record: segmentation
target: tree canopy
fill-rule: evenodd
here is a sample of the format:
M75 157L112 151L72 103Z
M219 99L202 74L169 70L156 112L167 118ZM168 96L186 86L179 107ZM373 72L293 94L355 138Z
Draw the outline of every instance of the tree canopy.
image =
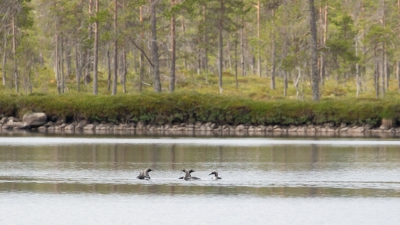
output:
M329 1L323 0L308 1L303 0L103 0L1 0L0 5L0 49L2 80L2 90L20 93L45 92L56 92L62 94L68 91L78 91L105 94L116 94L118 89L123 89L122 93L136 93L147 91L165 92L177 90L189 83L193 86L211 85L214 77L218 80L219 92L223 94L223 79L235 75L237 91L242 89L237 80L241 77L260 76L266 89L283 88L282 96L287 96L287 88L295 89L299 98L299 82L314 89L315 81L321 85L321 98L328 94L324 90L325 81L333 81L338 85L356 85L358 92L375 93L375 97L383 97L386 93L400 88L400 56L399 47L400 1L390 0L356 0L352 1L336 0ZM310 21L313 14L316 26L316 63L313 63L313 42ZM311 1L314 8L314 14L309 13ZM275 79L283 85L276 88ZM302 96L311 95L303 91ZM372 83L373 90L367 86Z

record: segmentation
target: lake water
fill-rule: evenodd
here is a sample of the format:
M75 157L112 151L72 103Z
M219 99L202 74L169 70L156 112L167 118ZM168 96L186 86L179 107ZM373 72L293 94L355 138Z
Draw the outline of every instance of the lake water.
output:
M339 224L400 224L400 141L393 139L330 139L260 138L168 138L134 137L10 136L2 135L0 141L0 225L17 224L158 224ZM192 175L202 179L198 181L186 181L177 179L184 175L183 168L196 170ZM152 168L151 180L136 180L139 171L148 167ZM209 173L217 170L222 180L212 181Z

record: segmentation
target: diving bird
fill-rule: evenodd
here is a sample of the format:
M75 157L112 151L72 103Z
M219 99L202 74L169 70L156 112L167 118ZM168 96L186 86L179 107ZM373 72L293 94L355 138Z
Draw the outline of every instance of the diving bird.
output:
M218 177L218 172L214 171L215 172L212 172L208 175L213 175L214 173L214 175L211 179L211 180L215 180L222 179L221 177Z
M184 177L180 177L179 179L183 179L188 181L191 180L200 180L200 178L194 177L191 176L191 173L194 172L195 172L195 171L191 169L191 170L184 169L181 171L185 172L185 176Z
M149 172L154 170L150 169L152 168L149 168L145 170L141 170L139 175L136 177L139 179L146 179L146 180L150 179Z

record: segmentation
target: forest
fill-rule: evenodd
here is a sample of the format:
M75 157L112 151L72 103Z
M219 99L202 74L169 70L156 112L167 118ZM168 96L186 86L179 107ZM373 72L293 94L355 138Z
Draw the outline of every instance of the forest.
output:
M248 97L259 100L278 99L308 99L352 97L357 98L383 98L389 95L395 96L400 89L400 31L400 0L200 0L0 0L0 51L2 79L1 93L23 94L40 93L51 94L78 93L111 95L147 92L163 92L190 91Z

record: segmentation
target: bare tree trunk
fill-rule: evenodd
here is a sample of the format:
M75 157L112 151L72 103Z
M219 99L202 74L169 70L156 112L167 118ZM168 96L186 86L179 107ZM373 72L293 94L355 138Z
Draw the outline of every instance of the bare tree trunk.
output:
M286 19L284 19L284 37L283 56L286 58L288 54L288 49L289 41L287 27L286 25L287 23ZM287 96L288 82L288 73L289 73L286 69L282 72L284 72L284 94L285 98Z
M80 92L80 88L81 72L81 68L82 68L79 62L79 55L78 48L78 44L75 44L75 59L76 75L76 79L78 92Z
M398 88L399 93L400 91L400 60L398 61L397 62L397 74Z
M6 86L6 71L7 55L7 33L5 29L4 30L4 39L3 56L2 67L2 71L3 77L2 75L3 86Z
M116 95L117 93L117 89L118 63L118 39L117 26L117 22L118 4L117 0L114 0L114 72L112 88L112 95Z
M398 90L400 93L400 60L398 60L397 65L397 70L398 72L397 71L398 86ZM398 6L398 12L399 22L399 26L397 27L400 27L400 0L398 0L397 4ZM398 31L399 36L400 36L400 32Z
M70 42L68 38L67 37L65 43L66 47L65 54L66 70L66 76L68 77L72 72L72 65L70 64L72 64L71 60L72 62Z
M318 66L317 45L317 33L315 17L315 13L314 0L309 0L310 20L311 40L310 39L311 51L311 60L312 58L311 67L311 71L312 77L311 75L312 81L312 97L313 101L319 101L319 83Z
M203 6L203 14L204 32L204 69L206 73L206 83L208 83L208 43L207 26L206 8L206 6Z
M300 93L299 88L299 84L301 76L302 78L301 74L301 70L300 67L296 67L296 68L298 71L298 75L294 83L294 85L296 89L296 94L297 98L299 95L299 91Z
M271 36L272 44L271 49L271 64L272 62L271 69L271 89L274 90L275 90L276 86L275 80L276 74L276 43L274 29L272 33L271 31L272 38ZM274 10L272 10L272 24L273 30L275 27L275 21L274 14Z
M61 93L64 94L65 90L65 84L64 67L64 46L63 33L61 33L61 41L60 45L61 43L60 60L61 66L60 70L61 76Z
M87 58L86 59L86 66L85 71L84 82L85 86L89 84L91 81L92 63L92 56L91 58L92 51L90 48L86 53ZM90 17L92 17L93 5L93 0L89 0L88 12ZM89 24L88 30L88 34L90 41L92 38L93 28L92 24Z
M139 63L140 65L140 70L139 74L140 78L139 85L139 92L141 92L143 91L144 73L144 55L142 51L140 53ZM140 22L142 25L143 21L143 8L141 5L140 10ZM142 41L141 39L140 45L143 50L144 48L143 43L144 35L142 31L141 35Z
M87 86L90 82L90 66L91 62L90 55L91 55L90 51L86 50L85 51L85 61L84 66L85 64L84 78L83 76L84 81L84 85Z
M241 41L240 46L241 44L241 63L242 77L246 76L245 75L245 55L244 38L244 18L243 15L241 19L242 19L241 24L242 22L242 27L240 33L240 37Z
M257 74L256 73L256 68L255 63L256 65L256 60L254 55L252 55L251 67L253 72L253 75ZM254 48L252 48L252 53L254 50Z
M235 32L235 43L234 47L235 61L235 77L236 89L238 89L238 53L237 49L238 47L238 34L239 33Z
M226 48L228 60L228 65L229 66L225 65L225 68L229 67L229 70L232 70L232 66L231 51L230 35L227 35L226 42L227 50Z
M55 34L56 32L55 39L55 62L56 66L55 70L56 76L56 81L58 93L61 94L60 79L60 65L59 43L59 36L57 28L57 23L56 25L56 29Z
M33 90L33 86L31 81L32 67L32 63L29 64L28 72L29 70L28 75L28 90L29 94L32 94Z
M382 86L381 90L382 92L382 97L386 96L385 95L386 90L388 86L388 81L387 64L386 48L386 44L383 44L382 51L382 56L381 62L382 60L381 70L382 80L381 78Z
M107 72L108 70L107 76L108 74L107 79L108 82L107 85L108 83L107 88L108 92L112 91L111 90L111 75L112 77L111 64L110 51L108 48L107 53Z
M222 88L223 84L222 82L223 66L223 23L224 5L224 1L222 0L220 0L220 10L219 27L218 42L219 54L218 59L219 57L219 63L218 68L219 68L218 72L219 76L219 88L221 95L223 90Z
M379 66L380 64L378 58L376 49L377 47L376 45L374 48L374 55L375 65L374 78L374 82L376 94L376 98L379 98L379 92L380 92L379 88L380 66Z
M375 72L374 80L376 93L376 98L379 98L379 94L380 90L379 85L380 69L380 65L379 67L380 64L379 61L376 61Z
M326 44L327 39L328 23L328 5L326 2L323 11L321 8L321 19L323 19L323 29L322 36L323 34L322 41L322 45L325 46ZM325 58L323 52L320 56L320 80L322 85L324 85L325 77L326 73Z
M197 74L200 75L202 68L202 50L199 45L201 43L201 38L198 38L198 42L199 44L198 43L196 50L197 48Z
M385 46L383 43L381 58L381 73L380 71L381 77L381 83L382 81L381 88L381 93L383 98L385 95L385 87L386 83L385 85L386 80L385 77L386 79L385 70L386 70L385 67L386 66L385 59Z
M94 72L93 77L93 94L96 95L98 94L98 36L99 38L98 32L98 28L99 24L97 19L96 18L94 25L94 57L93 68ZM95 0L95 13L97 14L99 11L99 0Z
M359 95L361 86L360 73L359 64L357 61L356 66L356 96L358 99ZM355 51L357 52L355 52L357 59L358 57L358 39L356 36L355 45Z
M16 92L19 92L19 85L18 81L19 77L17 64L16 51L16 33L15 28L16 30L15 19L15 15L13 11L12 16L12 48L13 56L14 74L15 88Z
M383 94L383 98L384 96L384 95L389 86L389 80L388 63L387 50L386 43L384 43L383 46L383 79L384 85L382 88ZM383 4L382 11L383 9L382 16L382 20L383 28L386 28L386 15L385 11L386 7L385 4L385 0L383 0L382 3Z
M151 0L151 24L152 42L151 46L152 52L152 58L154 69L153 67L154 77L154 91L157 92L161 92L162 90L160 77L159 64L159 55L158 51L157 34L157 26L156 7L160 1L158 0Z
M123 93L127 93L126 87L127 71L127 66L128 66L126 58L126 52L124 47L122 56L123 68L122 72L123 88Z
M260 46L260 9L261 5L260 4L260 0L258 0L257 3L257 55L258 53L257 60L257 72L259 77L261 77L261 63Z
M284 95L286 98L287 94L288 82L288 78L287 73L288 73L287 71L283 71L284 79L283 78L284 82Z
M176 49L175 30L175 16L174 13L171 17L171 58L171 65L170 74L171 78L170 83L170 92L174 92L175 88L175 83L176 57ZM175 0L171 0L171 6L172 8L175 4Z
M186 27L184 17L181 17L181 21L182 19L181 23L182 35L184 36L186 31ZM183 58L184 60L184 66L185 70L188 70L188 67L187 58L185 54Z

